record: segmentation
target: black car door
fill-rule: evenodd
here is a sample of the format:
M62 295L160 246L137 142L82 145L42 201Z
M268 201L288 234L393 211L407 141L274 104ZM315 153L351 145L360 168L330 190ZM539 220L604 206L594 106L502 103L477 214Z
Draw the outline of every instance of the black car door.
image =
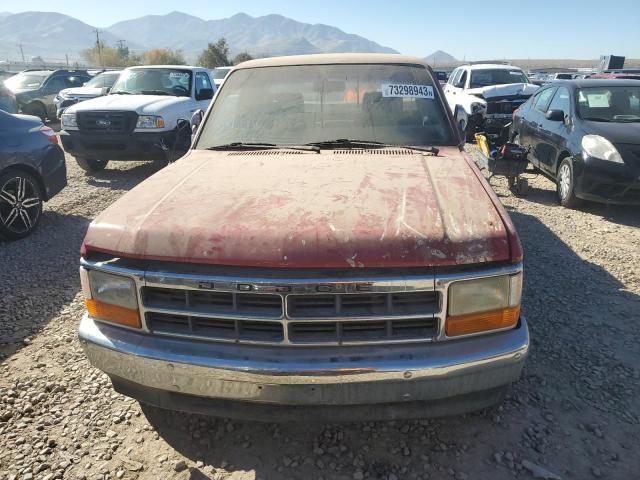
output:
M531 138L530 127L530 120L532 113L531 111L538 97L538 94L534 95L517 110L514 119L514 136L518 134L519 140L519 144L525 147L529 147Z
M537 167L542 168L542 157L545 151L540 151L541 137L541 127L543 120L546 120L545 115L556 88L550 86L542 90L538 93L534 103L528 113L527 142L526 146L530 147L530 153L529 157L532 164Z
M559 86L556 91L548 107L547 112L554 110L559 110L563 112L565 116L563 121L551 120L543 116L540 125L538 146L537 150L539 154L540 168L550 174L554 175L556 171L556 162L560 153L565 147L568 136L570 132L569 128L571 120L571 106L570 93L567 87Z

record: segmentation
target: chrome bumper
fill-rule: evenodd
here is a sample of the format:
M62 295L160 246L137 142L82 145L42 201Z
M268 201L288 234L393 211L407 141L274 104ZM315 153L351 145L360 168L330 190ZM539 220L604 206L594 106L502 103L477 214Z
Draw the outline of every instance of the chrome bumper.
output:
M300 406L322 406L388 404L404 402L438 400L484 391L507 385L519 377L529 346L528 328L524 316L516 329L453 341L385 346L298 348L238 345L196 341L140 333L97 322L85 315L80 324L79 337L91 363L116 380L123 380L142 389L177 393L200 397L273 405Z

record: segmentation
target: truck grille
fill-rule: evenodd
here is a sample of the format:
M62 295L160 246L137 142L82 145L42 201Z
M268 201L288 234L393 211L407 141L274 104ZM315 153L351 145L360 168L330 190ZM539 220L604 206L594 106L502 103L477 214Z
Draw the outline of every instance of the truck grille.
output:
M135 112L121 111L92 111L88 112L77 112L77 119L79 131L95 133L128 133L133 131L136 125L138 116Z
M330 345L372 343L385 343L434 340L438 333L438 322L436 315L440 310L440 293L434 290L375 292L348 292L342 283L337 288L340 292L322 293L296 293L296 288L284 287L289 293L268 293L253 291L204 290L166 286L145 286L141 288L144 318L150 331L159 334L184 336L221 341L298 345ZM322 288L332 288L329 284Z
M525 102L527 98L518 98L520 99L510 100L488 101L486 107L486 114L511 114Z

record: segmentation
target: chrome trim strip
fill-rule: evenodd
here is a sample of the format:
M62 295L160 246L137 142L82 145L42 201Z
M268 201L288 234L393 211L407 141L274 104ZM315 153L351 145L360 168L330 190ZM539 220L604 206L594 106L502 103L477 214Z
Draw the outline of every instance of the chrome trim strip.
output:
M344 317L336 317L332 316L322 317L288 317L248 316L240 314L224 314L200 312L195 310L189 310L171 309L156 307L149 308L143 307L146 312L151 312L169 315L185 316L202 318L228 320L247 320L259 322L279 322L284 320L287 323L307 323L330 322L356 322L379 321L394 321L409 320L432 319L435 313L425 314L399 315L362 316Z
M264 346L284 346L307 347L333 347L340 346L395 345L421 344L434 342L434 338L412 339L395 339L373 340L360 341L324 342L302 342L298 341L285 343L284 341L265 341L243 340L239 342L234 339L214 338L195 335L189 335L160 332L153 332L153 335L166 337L209 342L218 342L228 344L257 345ZM289 332L285 327L284 332Z
M145 276L145 286L208 291L238 292L238 285L250 285L254 288L249 293L279 293L274 288L290 286L291 290L284 293L292 295L333 294L389 293L417 291L432 291L434 287L434 275L420 276L385 276L368 279L357 277L344 278L340 277L320 277L311 281L307 278L283 277L275 279L267 277L253 277L188 274L176 274L152 272L147 272ZM333 290L325 292L317 291L320 286L332 286ZM214 284L214 288L201 288L202 283ZM363 291L357 289L361 286L367 286L371 290Z

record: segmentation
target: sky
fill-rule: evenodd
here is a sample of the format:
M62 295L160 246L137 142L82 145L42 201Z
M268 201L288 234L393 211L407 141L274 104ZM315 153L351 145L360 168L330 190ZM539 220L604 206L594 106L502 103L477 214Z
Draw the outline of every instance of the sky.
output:
M640 58L640 0L537 0L533 1L513 0L383 0L237 0L231 1L179 0L60 0L30 0L24 3L13 0L0 0L0 11L21 12L27 4L30 11L54 11L72 16L93 26L106 27L119 21L151 14L164 14L177 10L206 19L226 18L240 12L255 16L277 13L305 23L323 23L337 27L347 32L360 35L406 54L423 57L437 50L444 50L459 59L548 58L593 59L605 54L625 55L629 58Z

